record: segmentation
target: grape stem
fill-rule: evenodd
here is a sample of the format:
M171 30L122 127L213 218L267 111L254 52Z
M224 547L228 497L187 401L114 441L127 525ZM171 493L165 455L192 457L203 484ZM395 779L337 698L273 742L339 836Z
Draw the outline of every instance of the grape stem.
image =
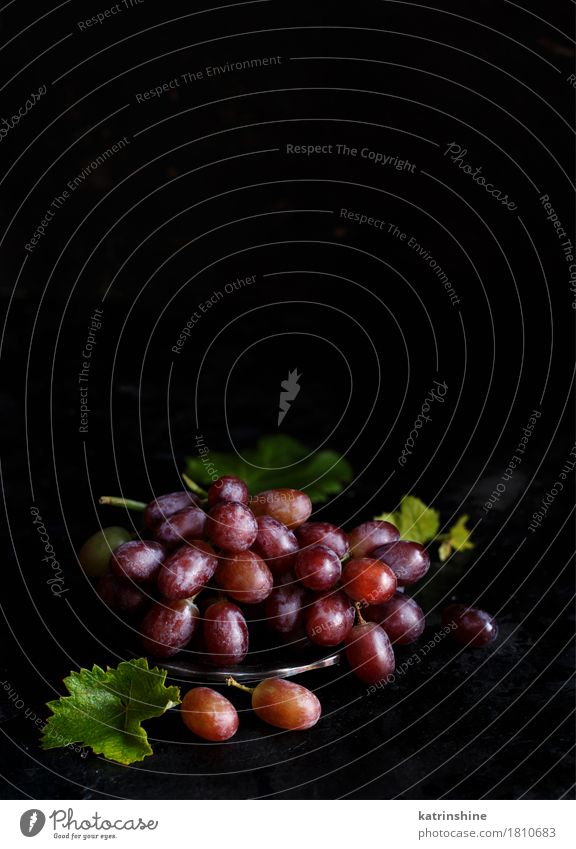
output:
M238 682L232 677L226 677L226 683L228 686L232 686L236 688L251 694L254 692L254 688L250 688Z
M147 506L146 503L130 499L126 499L121 497L111 496L103 496L99 498L99 504L120 507L124 507L127 509L143 512Z
M194 481L190 478L184 473L182 473L182 478L187 487L192 491L204 499L208 498L207 497L207 492L202 488Z
M357 601L355 604L356 612L359 625L363 625L367 624L363 617L361 613L361 602Z

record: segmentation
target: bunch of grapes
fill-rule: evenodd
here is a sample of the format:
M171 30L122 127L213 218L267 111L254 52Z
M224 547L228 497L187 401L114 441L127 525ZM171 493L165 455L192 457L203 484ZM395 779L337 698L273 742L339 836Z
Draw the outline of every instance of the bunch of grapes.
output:
M394 645L404 645L419 639L426 623L422 608L404 592L427 574L431 559L420 543L401 540L397 528L386 520L367 521L347 533L332 523L309 521L313 507L306 493L292 489L272 489L250 497L246 484L238 478L225 475L211 486L204 501L191 492L181 491L161 496L144 506L144 531L135 537L120 527L105 528L86 541L79 556L86 573L98 578L97 593L116 614L138 624L141 642L146 654L166 659L189 647L214 666L228 668L241 664L249 653L249 622L264 621L270 631L287 646L343 647L351 671L367 685L387 681L395 669ZM320 717L320 705L313 693L297 684L276 678L263 681L251 692L253 709L262 719L283 729L310 728ZM198 687L187 693L182 708L185 724L205 739L229 739L239 726L236 710L226 698L210 688ZM459 642L479 647L496 638L496 623L486 612L454 604L444 612L454 624L452 634Z

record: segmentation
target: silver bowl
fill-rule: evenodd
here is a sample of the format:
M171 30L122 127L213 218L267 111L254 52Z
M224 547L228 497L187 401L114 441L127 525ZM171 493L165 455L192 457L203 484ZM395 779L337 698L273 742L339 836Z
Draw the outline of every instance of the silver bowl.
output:
M193 681L197 683L226 683L226 678L233 677L236 681L253 682L275 677L288 678L310 671L338 665L340 661L340 653L335 653L328 656L302 663L284 663L230 666L226 668L218 667L211 667L205 664L189 662L185 660L178 660L162 659L154 662L167 670L170 677Z

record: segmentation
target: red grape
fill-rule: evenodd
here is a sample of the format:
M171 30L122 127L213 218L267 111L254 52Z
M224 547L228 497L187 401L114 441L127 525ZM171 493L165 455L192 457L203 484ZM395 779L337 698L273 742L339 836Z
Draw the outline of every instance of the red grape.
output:
M160 496L148 504L143 515L145 524L149 529L153 530L166 519L178 511L187 507L193 506L198 503L198 498L190 492L184 491L179 491Z
M241 611L237 606L225 601L220 601L211 605L205 612L203 634L208 657L211 662L218 665L237 665L245 658L248 651L248 630L245 619Z
M294 567L296 575L303 585L312 590L318 591L327 590L335 586L342 574L342 568L340 560L334 550L324 545L317 544L307 548L299 552L296 558Z
M322 593L309 607L306 614L306 631L310 641L323 646L334 646L344 641L353 627L355 616L355 610L348 597L342 591Z
M123 543L113 551L110 560L111 571L119 577L137 583L142 583L152 580L158 572L165 554L163 546L156 542L140 540L134 540Z
M158 602L146 615L141 625L142 643L145 651L157 657L170 657L176 654L187 645L196 630L199 612L197 606L187 599L169 602Z
M444 627L454 623L456 627L451 632L452 638L460 644L472 647L483 647L496 639L498 634L498 626L496 620L486 611L461 604L451 604L442 611L442 620Z
M212 742L218 742L226 740L235 735L239 725L239 719L237 711L230 701L221 694L212 689L204 687L197 687L190 690L183 698L180 711L184 723L195 735Z
M379 546L396 541L400 536L398 529L390 523L382 520L372 520L364 523L353 529L349 534L350 555L355 558L361 558L370 554Z
M307 522L296 529L295 534L299 544L302 549L316 544L321 544L330 548L337 554L340 559L344 558L348 552L348 538L344 531L335 525L324 522Z
M298 548L298 542L295 534L283 524L270 516L264 515L257 518L258 531L256 539L252 547L267 563L273 574L279 574L292 568Z
M269 596L273 587L273 578L271 572L262 558L253 551L243 551L226 558L220 557L216 574L216 582L229 596L238 601L248 604L253 604L261 602Z
M165 598L171 600L189 598L196 595L205 584L212 578L218 565L218 561L210 545L200 540L195 540L173 552L165 561L160 570L158 577L158 589Z
M301 628L304 622L304 606L307 595L306 590L297 583L288 583L288 584L274 588L265 602L264 612L268 627L276 633L285 634L291 634Z
M150 599L137 585L122 580L111 574L101 576L95 588L97 593L107 606L117 613L128 616L139 614L148 606Z
M414 599L397 592L386 604L369 606L362 610L362 614L365 620L381 625L388 635L392 643L402 645L411 643L419 638L425 628L425 619L423 611Z
M294 682L278 678L269 678L259 683L252 693L252 706L258 717L267 723L276 727L287 730L305 730L316 724L321 714L321 705L316 695L306 688Z
M248 504L249 498L249 493L247 485L240 478L233 476L222 476L209 488L207 495L208 505L211 507L220 502L233 501Z
M268 515L278 520L290 528L295 528L305 523L312 511L312 504L308 495L298 490L286 488L279 488L262 492L252 498L250 502L250 506L256 516Z
M233 553L249 549L256 539L258 528L255 517L250 509L245 505L239 502L225 502L216 504L209 512L206 529L207 536L213 544L228 552Z
M179 546L188 541L198 539L204 536L207 517L206 513L198 507L192 506L178 511L173 514L158 526L154 533L154 538L168 548Z
M364 622L353 627L346 641L346 655L349 663L355 675L362 681L368 684L375 684L384 680L395 671L395 659L393 649L388 636L382 627L372 622Z
M343 588L348 595L356 601L361 601L367 604L382 604L390 599L396 590L396 576L390 567L380 561L369 558L358 558L350 560L344 565L342 577Z
M417 542L399 541L378 547L373 553L373 557L388 565L396 575L399 587L412 584L423 578L430 566L430 558L425 548Z

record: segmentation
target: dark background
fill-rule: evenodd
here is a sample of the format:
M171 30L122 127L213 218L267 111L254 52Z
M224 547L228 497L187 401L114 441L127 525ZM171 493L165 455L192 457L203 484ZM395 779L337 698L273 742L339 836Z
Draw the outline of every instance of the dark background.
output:
M567 798L573 794L570 637L573 475L534 535L527 528L574 446L572 405L574 295L560 244L538 198L545 193L571 234L574 90L567 77L574 72L572 4L477 2L470 11L459 3L357 2L340 12L329 4L262 2L209 11L147 1L81 33L75 22L112 6L105 3L10 5L2 14L2 116L10 117L42 83L49 91L2 141L2 297L7 316L2 343L2 471L7 524L3 550L1 676L26 706L19 709L0 689L3 789L6 798L230 798L274 795L281 798ZM116 663L123 653L74 556L79 544L102 523L126 522L126 516L96 507L99 494L120 492L141 500L174 489L199 432L212 450L250 448L261 434L276 432L280 383L294 367L302 373L300 394L281 427L313 448L325 443L347 455L356 473L351 487L317 512L350 528L413 492L439 509L446 524L462 512L470 513L477 548L431 570L419 594L433 636L446 598L478 603L498 616L502 636L488 651L459 652L444 641L403 679L373 697L344 671L316 673L305 681L319 690L325 717L312 732L287 734L265 728L247 712L232 743L217 748L190 739L175 712L147 726L156 754L129 769L64 750L41 753L30 711L45 716L44 703L62 692L61 679L79 665ZM134 95L204 66L278 54L282 64L199 81L139 105ZM415 163L414 174L343 156L287 156L289 143L364 146ZM339 218L341 207L372 215L415 237L446 272L460 299L455 306L424 259L386 232ZM98 155L126 135L131 143L93 173L57 212L32 255L24 248L55 196ZM79 433L78 371L94 308L105 309L90 372L88 434ZM66 595L54 598L29 510L35 504L44 519L66 579ZM434 379L448 384L446 403L436 406L405 468L396 461ZM542 412L524 458L495 509L486 515L481 508L506 469L533 409ZM506 210L443 155L452 140L468 151L465 158L517 204L517 211ZM256 282L224 298L203 315L179 355L170 351L190 316L216 289L252 274Z

